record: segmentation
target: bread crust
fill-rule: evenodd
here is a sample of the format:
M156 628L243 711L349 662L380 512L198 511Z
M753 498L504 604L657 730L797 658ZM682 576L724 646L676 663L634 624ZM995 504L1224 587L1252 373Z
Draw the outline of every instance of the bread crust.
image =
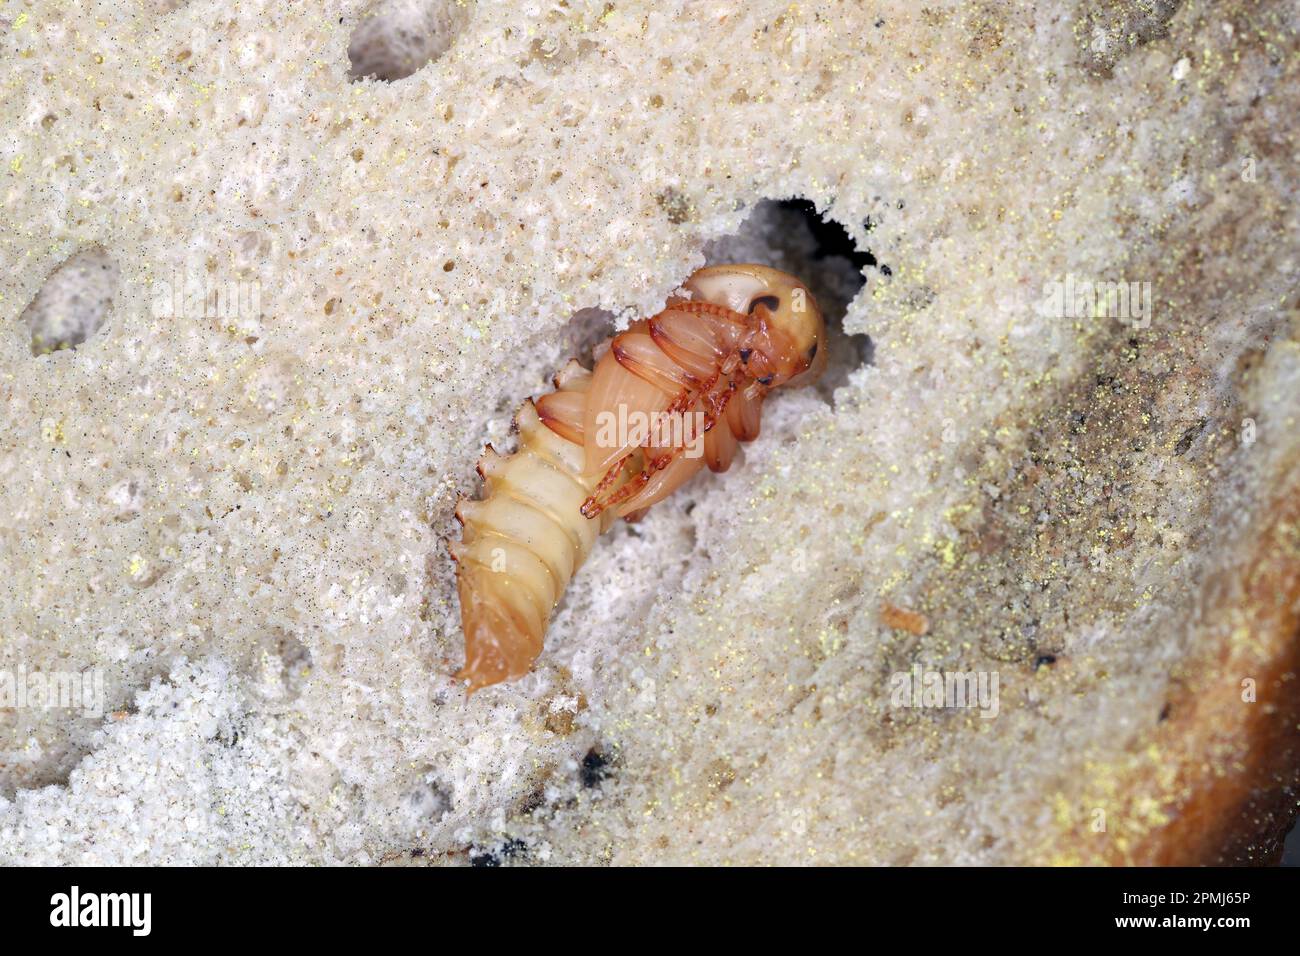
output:
M1191 666L1184 692L1138 750L1141 755L1116 776L1122 817L1110 840L1082 840L1077 847L1082 862L1113 865L1192 866L1269 865L1279 861L1285 836L1296 818L1300 786L1300 572L1300 481L1289 480L1257 522L1258 532L1206 592L1204 626L1223 635L1217 646ZM1254 681L1255 701L1246 701L1249 681ZM1298 467L1289 467L1286 476L1300 475Z

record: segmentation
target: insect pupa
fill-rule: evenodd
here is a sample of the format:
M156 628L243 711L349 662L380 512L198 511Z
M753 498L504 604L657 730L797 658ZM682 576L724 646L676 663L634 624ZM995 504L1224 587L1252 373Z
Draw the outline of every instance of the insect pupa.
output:
M457 566L466 660L456 679L469 681L469 692L526 674L540 655L553 608L599 536L620 517L635 520L706 466L717 473L729 469L739 443L758 437L763 399L775 388L808 385L825 370L825 322L809 290L795 277L762 265L738 264L702 268L682 286L687 295L670 299L662 311L612 338L591 371L572 359L553 379L554 391L523 404L514 418L519 436L517 452L503 457L488 444L477 466L485 485L482 500L460 499L455 513L462 525L462 540L450 546Z

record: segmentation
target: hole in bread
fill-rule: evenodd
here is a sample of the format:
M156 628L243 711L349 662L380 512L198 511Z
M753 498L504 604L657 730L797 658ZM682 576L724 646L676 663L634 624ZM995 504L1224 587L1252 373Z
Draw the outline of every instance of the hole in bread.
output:
M471 13L470 4L454 0L380 0L369 8L351 34L348 47L349 76L352 81L369 78L390 82L408 77L446 52L467 24Z
M115 259L100 246L89 246L71 255L52 272L22 314L21 319L29 330L32 354L43 355L60 350L76 348L96 333L103 325L111 308L120 283L120 271Z

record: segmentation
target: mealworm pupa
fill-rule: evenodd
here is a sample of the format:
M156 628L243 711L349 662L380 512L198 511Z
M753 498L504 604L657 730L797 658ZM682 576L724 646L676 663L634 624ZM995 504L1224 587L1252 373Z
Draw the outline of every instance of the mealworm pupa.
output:
M455 513L462 526L462 540L450 546L456 565L467 661L455 678L469 680L469 692L526 674L540 654L553 608L599 536L619 517L635 520L706 466L717 473L729 469L739 443L758 437L763 399L773 389L811 384L826 367L825 322L809 290L795 277L762 265L738 264L702 268L683 285L687 296L671 298L659 314L637 322L611 340L591 372L572 359L552 380L556 390L523 404L514 418L519 437L517 452L503 457L488 444L477 466L485 487L482 500L460 499Z

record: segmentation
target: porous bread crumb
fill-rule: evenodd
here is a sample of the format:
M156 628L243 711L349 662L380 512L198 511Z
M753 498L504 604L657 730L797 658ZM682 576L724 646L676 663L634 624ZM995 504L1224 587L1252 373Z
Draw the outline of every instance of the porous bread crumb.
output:
M349 46L375 10L367 2L10 3L0 13L9 80L0 92L0 440L0 670L103 668L111 720L33 709L0 712L0 858L7 862L319 862L460 861L509 845L509 862L759 862L998 863L1118 856L1177 812L1170 792L1126 809L1121 772L1197 675L1184 670L1228 641L1214 614L1214 580L1290 481L1300 405L1294 291L1295 26L1288 3L1156 5L1083 2L1040 4L534 3L423 4L431 22L459 23L449 48L393 83L350 77ZM795 195L811 199L878 260L841 321L846 344L870 334L875 363L767 403L762 435L727 476L706 476L598 546L555 617L536 673L468 700L449 678L461 655L453 569L442 544L484 441L507 445L509 416L572 352L661 302L705 257L743 248L804 264L811 283L843 284L843 263L827 268L758 203ZM97 247L121 274L105 322L74 349L34 356L25 311L61 262ZM1000 715L890 708L888 678L913 666L1000 674ZM1070 276L1152 283L1151 325L1043 315L1044 285ZM930 618L928 634L891 633L876 611L893 599ZM1094 809L1110 811L1107 831L1088 830Z
M285 864L296 857L287 849L297 841L305 852L328 853L307 823L294 791L283 777L288 726L268 713L247 721L240 697L239 683L228 664L210 659L200 663L178 662L165 679L156 679L136 696L133 712L113 715L91 739L93 750L72 772L67 785L20 790L12 802L0 796L0 862L43 865L144 863L178 865ZM264 836L269 828L281 829L283 839L268 843Z

